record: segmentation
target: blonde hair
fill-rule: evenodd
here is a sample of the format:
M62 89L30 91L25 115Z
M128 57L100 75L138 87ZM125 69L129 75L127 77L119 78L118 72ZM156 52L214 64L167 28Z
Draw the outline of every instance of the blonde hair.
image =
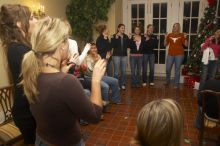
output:
M57 18L53 18L51 19L47 19L39 21L37 23L33 30L31 37L31 40L32 50L25 54L22 62L22 66L21 73L23 77L21 84L23 84L24 92L26 94L27 98L30 103L35 103L38 99L37 79L40 72L41 67L44 66L42 59L44 55L51 55L55 52L59 45L63 43L64 42L68 42L68 35L69 29L65 21L63 21Z
M178 103L171 99L158 99L160 100L153 101L144 106L139 113L137 120L137 129L136 134L133 142L141 146L180 146L182 142L183 132L183 117L181 108Z

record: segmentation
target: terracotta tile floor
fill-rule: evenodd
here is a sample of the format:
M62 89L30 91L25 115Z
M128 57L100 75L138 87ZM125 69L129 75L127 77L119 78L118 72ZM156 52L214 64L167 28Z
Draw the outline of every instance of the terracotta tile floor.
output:
M135 129L136 118L139 110L143 107L143 105L155 99L162 98L170 98L174 99L179 102L182 107L184 114L184 146L198 146L198 130L194 126L194 120L197 109L196 91L183 86L179 89L174 89L173 86L167 87L163 86L163 81L157 81L153 87L148 86L139 88L131 88L129 84L125 91L121 91L122 101L125 104L119 105L111 105L108 110L109 112L104 114L104 120L99 123L95 125L90 124L86 126L81 126L83 136L86 141L86 146L94 146L92 145L101 146L130 146L131 144L132 136L134 135ZM211 144L206 144L207 146L211 146Z

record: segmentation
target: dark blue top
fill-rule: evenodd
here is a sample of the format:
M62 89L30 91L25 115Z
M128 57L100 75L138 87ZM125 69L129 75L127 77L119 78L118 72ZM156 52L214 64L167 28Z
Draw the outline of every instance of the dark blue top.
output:
M108 38L106 40L103 35L101 35L97 38L96 42L96 46L97 46L98 53L102 58L106 58L106 55L108 51L111 51L111 45Z
M111 40L111 46L113 49L113 56L127 56L127 48L129 48L129 39L127 35L125 34L123 34L123 38L119 37L121 36L116 37L116 34L114 34Z
M150 39L148 40L147 41L145 36L144 39L144 45L143 54L154 54L154 49L157 48L158 48L158 43L157 36L152 34L152 35L149 36Z
M132 36L130 40L129 46L130 50L130 54L143 54L144 46L144 38L145 37L141 36L141 42L139 48L139 50L137 50L137 46L135 40L134 41L134 36Z
M22 61L24 54L31 50L30 49L30 48L25 46L21 44L15 43L11 43L8 48L8 50L7 55L9 68L11 72L12 78L14 85L14 102L12 110L13 116L13 118L18 118L31 117L32 115L29 108L29 104L27 99L24 93L22 86L17 84L21 81L20 75L21 71L21 67Z

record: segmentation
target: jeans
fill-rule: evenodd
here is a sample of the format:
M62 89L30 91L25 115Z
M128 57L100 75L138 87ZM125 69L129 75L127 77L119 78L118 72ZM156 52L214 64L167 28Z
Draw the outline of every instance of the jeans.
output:
M141 78L140 76L142 64L142 58L144 57L140 56L130 56L130 60L131 72L131 81L132 85L139 85L140 83Z
M218 60L212 60L212 61L210 60L208 64L209 65L205 65L203 64L202 68L202 72L200 82L199 90L203 90L205 85L206 80L209 79L214 79L217 71L218 64Z
M107 63L107 67L106 70L107 76L113 77L113 63L112 59L109 59Z
M38 135L36 135L36 137L35 146L50 146L48 144L44 143ZM83 140L81 138L80 142L77 142L79 143L72 145L75 146L85 146L85 144Z
M155 55L153 54L144 54L143 57L143 66L142 75L143 83L146 83L147 81L147 71L148 61L149 63L150 72L149 75L149 83L153 83L154 81L154 72L155 68L154 70L155 59Z
M108 101L109 99L109 86L111 87L112 91L112 101L113 103L117 103L121 101L119 89L118 79L111 77L107 76L103 76L101 83L101 85L102 89L105 89L101 91L103 91L104 95L104 97L103 95L104 100Z
M114 77L117 79L119 79L119 85L121 86L125 85L126 75L126 68L127 60L127 56L113 56L114 73ZM119 73L121 70L120 79L119 77Z
M174 62L175 64L175 85L178 86L179 86L180 76L180 68L183 61L184 57L183 55L173 56L168 55L167 57L166 68L166 82L169 83L170 83L171 70L173 65Z

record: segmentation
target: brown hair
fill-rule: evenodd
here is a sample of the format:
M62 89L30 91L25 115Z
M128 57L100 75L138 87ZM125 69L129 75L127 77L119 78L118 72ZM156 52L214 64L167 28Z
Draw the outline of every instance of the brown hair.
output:
M1 5L0 18L0 38L5 49L6 48L7 48L11 42L15 41L22 44L27 46L30 47L28 31L29 29L29 20L31 15L31 11L30 10L27 6L23 6L18 4L6 4L2 6ZM17 26L17 22L20 22L22 31ZM22 34L24 33L25 35Z
M98 31L101 36L102 34L107 28L107 26L105 25L100 25L96 27L96 31Z
M144 106L141 110L138 115L137 122L137 129L136 134L134 140L134 142L140 146L180 146L182 142L183 136L183 117L181 108L179 104L175 101L171 99L160 99L151 102Z
M118 29L123 26L125 27L125 25L121 23L119 25L118 23L117 31L118 33Z
M148 28L154 25L151 24L148 24L147 27Z

